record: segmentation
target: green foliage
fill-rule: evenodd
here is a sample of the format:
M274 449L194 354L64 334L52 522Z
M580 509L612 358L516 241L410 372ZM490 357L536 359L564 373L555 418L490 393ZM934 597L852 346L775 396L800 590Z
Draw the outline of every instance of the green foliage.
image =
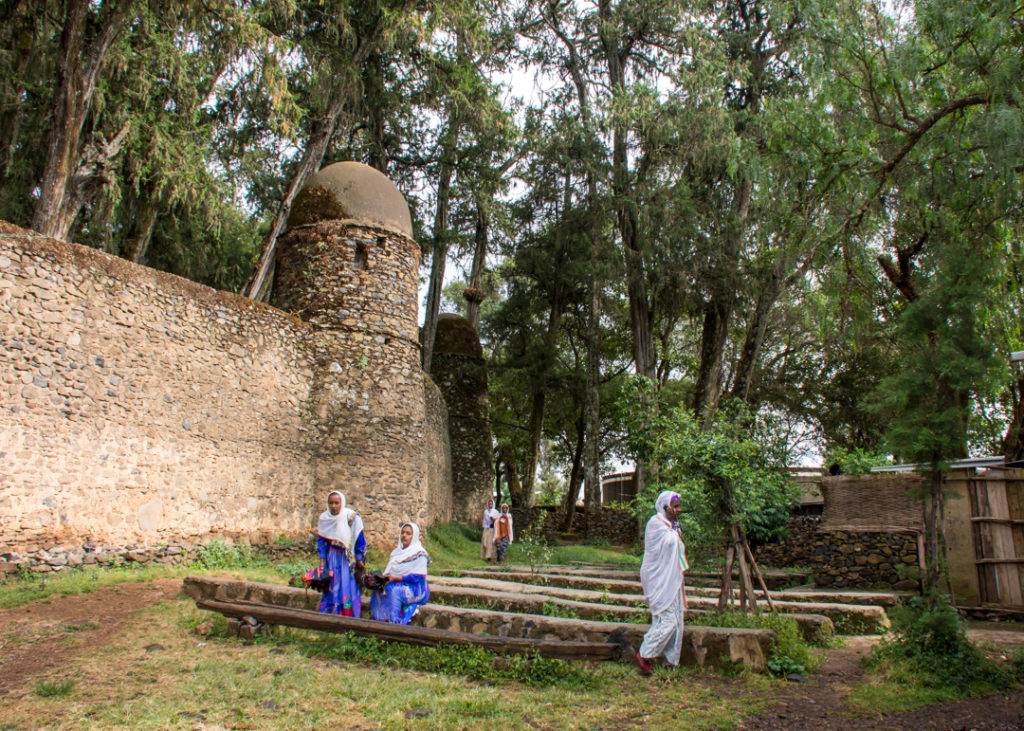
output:
M537 566L550 563L554 554L550 545L544 535L544 527L547 516L547 512L539 511L536 516L534 523L517 538L518 548L518 554L525 558L530 567L531 574L536 573Z
M288 629L271 641L293 645L308 655L376 666L460 676L492 682L516 682L534 686L558 686L572 688L589 688L595 680L585 667L568 661L526 656L514 656L496 662L497 656L477 646L445 645L434 647L422 647L398 643L389 643L376 638L364 638L346 634L325 637Z
M76 681L72 678L65 678L67 679L51 681L41 680L36 683L34 689L35 694L41 697L52 698L59 698L68 696L74 688Z
M870 667L892 679L913 678L916 685L936 689L948 689L962 696L981 694L1008 687L1014 679L1013 672L989 659L967 638L965 625L954 607L943 594L930 594L912 598L906 605L891 612L893 627L889 635L871 652Z
M664 407L659 404L649 382L639 377L633 381L634 417L631 433L631 443L636 457L657 467L643 493L633 503L634 514L642 519L651 515L657 494L669 489L680 494L684 508L678 520L688 544L699 544L701 539L714 542L734 519L741 522L753 540L766 541L780 534L787 526L791 509L798 501L799 491L795 484L789 481L785 468L785 441L776 434L770 421L749 414L739 408L730 413L724 409L712 427L703 428L685 406Z
M555 600L548 598L542 606L542 615L546 616L576 619L580 618L579 614L570 607L564 606Z
M847 449L839 447L831 450L825 455L824 463L827 467L838 463L842 474L855 475L861 475L870 473L872 468L891 464L889 457L884 455L876 454L860 448Z
M215 540L200 547L194 561L194 567L206 569L237 569L261 566L267 566L269 563L265 557L256 552L247 544L230 544L223 541Z

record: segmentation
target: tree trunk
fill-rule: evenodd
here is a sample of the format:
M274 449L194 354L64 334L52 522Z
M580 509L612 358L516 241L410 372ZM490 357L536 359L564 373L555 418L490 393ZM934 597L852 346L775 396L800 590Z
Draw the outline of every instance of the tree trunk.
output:
M437 327L449 241L449 217L451 189L455 166L455 154L460 134L460 124L455 111L450 109L448 125L442 144L437 198L433 228L433 239L430 275L426 303L424 323L421 335L421 361L423 370L429 374Z
M780 272L776 269L771 273L765 288L759 296L747 329L730 395L749 404L750 390L765 334L770 313L779 293Z
M926 563L923 587L928 593L933 594L938 590L941 578L940 545L939 533L941 529L938 520L943 499L943 476L941 471L934 469L929 474L930 481L929 500L925 513L926 555Z
M505 473L509 494L509 500L511 507L520 508L530 508L532 505L532 495L527 495L524 490L524 487L520 480L518 467L513 461L503 460L505 467Z
M117 33L122 29L130 0L118 0L86 47L85 39L88 11L93 4L87 0L68 0L57 61L53 114L40 190L31 227L46 236L65 239L74 220L68 216L70 184L76 171L84 124L91 109L96 83ZM109 3L102 3L98 12L102 13Z
M547 327L542 344L538 368L533 379L533 392L531 413L528 429L529 444L524 479L525 487L532 492L534 486L542 436L546 400L547 382L550 372L556 342L561 323L563 310L560 291L556 291L551 305Z
M124 258L134 263L140 263L146 251L151 240L159 208L156 198L156 184L151 180L143 189L139 204L139 209L134 218L124 253Z
M487 205L479 194L475 199L476 222L474 240L475 244L469 284L464 293L464 297L467 301L467 317L476 332L479 333L481 304L483 299L482 282L489 240L490 216Z
M1024 376L1021 376L1011 388L1011 397L1014 403L1009 424L1001 445L1002 454L1007 462L1024 459Z
M582 411L577 422L577 439L573 455L572 465L568 482L568 488L562 503L563 520L559 530L569 533L572 529L572 523L575 515L577 498L579 491L580 484L583 478L583 454L585 442L584 415Z
M596 515L600 505L600 332L601 303L600 298L600 287L596 267L591 270L590 290L587 317L586 340L585 434L585 477L586 531L588 539L593 537L596 524ZM597 248L595 238L594 249Z
M317 121L312 130L301 160L294 174L262 244L261 252L252 277L243 290L243 294L248 298L260 301L268 301L272 282L271 274L274 262L277 239L286 225L292 204L309 177L318 170L320 166L343 109L346 93L343 85L337 85L325 115Z

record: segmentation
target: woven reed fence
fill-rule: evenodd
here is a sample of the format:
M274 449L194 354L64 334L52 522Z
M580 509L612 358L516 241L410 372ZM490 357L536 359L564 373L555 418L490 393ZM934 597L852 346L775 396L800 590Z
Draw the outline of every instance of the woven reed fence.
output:
M923 530L923 500L909 496L908 491L922 488L926 479L920 475L883 473L855 476L843 476L825 477L822 481L824 508L820 527L824 530L842 530L887 532Z

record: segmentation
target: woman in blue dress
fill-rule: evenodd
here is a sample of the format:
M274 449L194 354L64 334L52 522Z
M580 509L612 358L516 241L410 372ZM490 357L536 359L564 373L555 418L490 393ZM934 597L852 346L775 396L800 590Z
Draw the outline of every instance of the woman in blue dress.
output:
M353 510L346 508L344 495L338 491L332 491L328 496L328 509L319 516L317 545L322 567L331 576L330 589L323 594L319 606L319 612L359 617L361 612L361 595L355 573L355 566L363 568L366 546L361 517Z
M429 600L429 587L427 583L427 566L432 561L420 542L420 530L415 523L410 522L402 524L398 546L392 551L389 562L384 572L384 577L389 583L381 590L374 591L371 597L371 609L374 620L407 625L420 606Z

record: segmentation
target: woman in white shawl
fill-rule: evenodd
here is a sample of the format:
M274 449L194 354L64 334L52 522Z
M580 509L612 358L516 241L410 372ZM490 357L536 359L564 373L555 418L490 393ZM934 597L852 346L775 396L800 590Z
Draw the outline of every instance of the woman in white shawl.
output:
M684 573L687 568L685 549L677 521L681 508L681 497L675 492L665 491L658 496L655 506L656 511L646 525L644 556L641 568L641 581L652 615L652 623L636 656L641 672L648 675L652 669L651 660L663 654L668 665L678 665L681 652L686 605Z
M375 620L407 625L420 606L429 600L429 587L427 583L427 568L431 561L429 555L420 542L420 530L415 523L409 522L402 525L398 545L392 552L388 563L384 571L384 577L389 583L381 590L375 590L371 597L371 611Z
M491 561L495 558L495 548L494 544L495 536L495 523L500 514L495 508L495 503L494 499L489 499L486 504L482 519L482 526L483 530L481 542L481 558Z
M320 612L359 617L361 612L361 593L355 576L355 565L362 570L365 557L366 544L361 517L353 510L346 507L344 494L333 490L328 496L328 508L319 516L317 549L321 560L321 569L327 571L331 580L330 589L322 595L319 607Z

